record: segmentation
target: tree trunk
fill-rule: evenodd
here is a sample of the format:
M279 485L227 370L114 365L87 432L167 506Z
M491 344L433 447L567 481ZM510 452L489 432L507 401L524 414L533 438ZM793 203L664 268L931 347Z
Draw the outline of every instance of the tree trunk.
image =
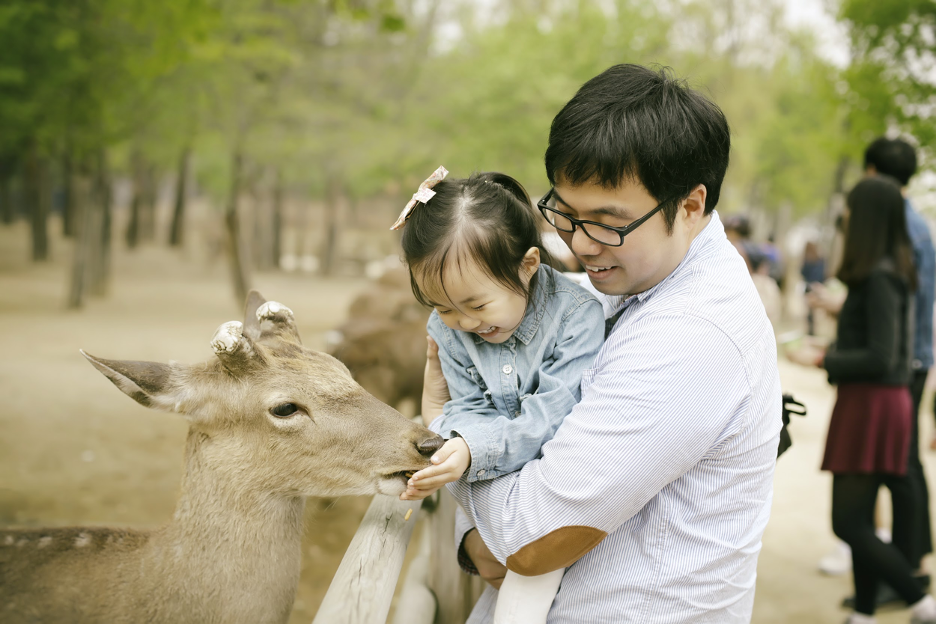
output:
M32 236L32 260L37 261L47 261L49 252L47 222L48 212L47 205L42 201L43 195L41 187L43 177L37 147L33 144L28 148L24 164L24 195L27 211L30 217Z
M9 176L4 174L0 174L0 219L3 223L8 225L13 223L15 219L15 209L13 203L13 198L11 186L11 180Z
M272 214L272 229L271 252L273 264L277 269L280 265L280 260L282 256L282 236L283 188L282 171L277 168L275 176L275 183L273 191Z
M73 170L71 186L74 192L73 199L75 230L75 239L74 252L71 270L71 280L67 304L68 308L75 309L82 307L87 289L88 261L94 238L94 215L88 197L91 185L89 178Z
M144 163L143 174L143 187L142 202L140 206L139 236L141 241L151 242L155 240L155 226L157 191L157 185L155 168L150 163Z
M130 215L126 232L126 243L129 249L135 249L140 240L140 219L141 205L143 201L144 186L142 158L138 151L134 151L131 157L131 163L133 187L133 192L130 204Z
M111 261L112 215L112 196L109 172L105 155L102 151L98 156L97 160L92 201L95 206L97 215L94 227L99 227L99 233L95 241L96 245L91 249L89 291L92 295L103 296L107 293L110 275Z
M337 258L339 220L341 204L344 197L343 183L338 175L331 175L327 182L325 203L323 209L323 233L324 237L321 254L321 273L326 276L331 275L334 270Z
M270 209L265 201L259 188L259 175L246 176L245 185L247 189L246 194L250 199L252 223L252 235L251 256L253 269L262 270L270 269Z
M239 147L234 150L232 158L231 183L230 192L225 213L225 223L227 235L227 247L235 296L238 305L242 305L246 298L249 287L249 273L246 246L241 237L238 209L239 198L241 185L243 158Z
M191 150L190 145L186 145L183 149L178 162L176 190L173 214L170 232L170 246L175 247L179 247L183 245L184 241L185 209L186 205L187 183L187 175Z
M67 238L74 238L76 226L75 221L74 195L75 191L73 184L73 157L70 150L67 148L62 162L63 170L63 184L64 190L62 220L63 236Z

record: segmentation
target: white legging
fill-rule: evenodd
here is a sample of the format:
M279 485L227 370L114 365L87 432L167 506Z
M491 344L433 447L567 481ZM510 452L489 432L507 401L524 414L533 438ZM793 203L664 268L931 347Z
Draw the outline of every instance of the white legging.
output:
M499 591L493 620L493 624L545 624L547 616L558 589L564 573L564 568L552 572L536 576L523 576L508 570Z

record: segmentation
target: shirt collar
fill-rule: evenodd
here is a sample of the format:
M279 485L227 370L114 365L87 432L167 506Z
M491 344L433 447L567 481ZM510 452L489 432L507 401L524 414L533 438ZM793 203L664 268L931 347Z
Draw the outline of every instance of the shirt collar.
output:
M640 293L633 295L626 295L608 296L607 299L612 310L616 311L635 302L644 302L671 280L676 275L682 272L683 268L692 263L709 241L713 240L720 236L724 237L724 228L717 211L712 210L710 221L693 240L684 258L670 274L654 286Z
M554 279L544 264L538 268L536 285L519 326L512 335L521 341L524 345L528 345L537 332L546 309L547 289L548 284ZM480 336L475 333L474 338L476 345L486 341Z

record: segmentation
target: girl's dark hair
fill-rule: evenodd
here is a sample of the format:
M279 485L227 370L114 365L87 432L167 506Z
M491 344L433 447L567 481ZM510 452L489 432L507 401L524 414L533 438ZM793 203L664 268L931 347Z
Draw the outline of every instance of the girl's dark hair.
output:
M904 200L897 182L886 176L874 176L862 180L848 193L847 202L850 212L848 219L842 264L837 277L847 285L853 286L865 280L880 261L887 258L893 261L896 273L906 279L911 289L915 290L917 286L917 277L912 254L912 244L908 233Z
M416 299L429 308L434 304L421 290L414 276L416 272L423 276L437 275L441 284L447 262L454 261L460 268L463 261L470 258L494 281L528 299L537 286L537 272L525 286L520 276L520 268L525 254L532 247L539 248L542 263L551 264L551 258L542 243L538 225L538 217L525 190L517 180L504 174L493 172L474 173L467 179L447 178L433 188L436 194L428 203L416 205L405 225L401 241L405 260L410 269L411 286Z

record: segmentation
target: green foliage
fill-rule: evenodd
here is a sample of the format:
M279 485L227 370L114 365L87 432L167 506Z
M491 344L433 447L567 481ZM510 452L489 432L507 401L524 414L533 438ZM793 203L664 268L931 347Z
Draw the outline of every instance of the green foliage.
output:
M840 9L840 17L848 27L854 61L845 74L851 93L849 97L849 118L854 130L866 140L895 128L916 137L924 151L931 152L936 135L936 126L933 122L936 102L936 4L930 0L844 0Z
M890 118L910 123L899 102L920 102L928 96L902 78L898 66L878 61L855 64L842 75L815 55L811 40L786 30L778 20L779 3L750 0L684 1L657 5L635 0L500 0L483 13L469 0L7 0L0 8L0 160L15 158L32 142L50 156L107 151L113 167L127 174L138 155L162 171L171 171L184 147L192 145L198 186L221 198L228 191L232 153L243 152L248 179L276 168L292 192L323 196L330 183L359 198L390 191L405 196L440 163L462 176L476 170L501 170L520 179L534 194L546 190L542 159L552 118L583 82L614 63L664 64L710 94L727 113L733 132L732 164L723 194L725 210L774 210L786 204L803 213L824 207L837 163L870 133L881 133ZM932 17L928 2L847 0L841 10L866 57L873 61L883 45L918 51Z

